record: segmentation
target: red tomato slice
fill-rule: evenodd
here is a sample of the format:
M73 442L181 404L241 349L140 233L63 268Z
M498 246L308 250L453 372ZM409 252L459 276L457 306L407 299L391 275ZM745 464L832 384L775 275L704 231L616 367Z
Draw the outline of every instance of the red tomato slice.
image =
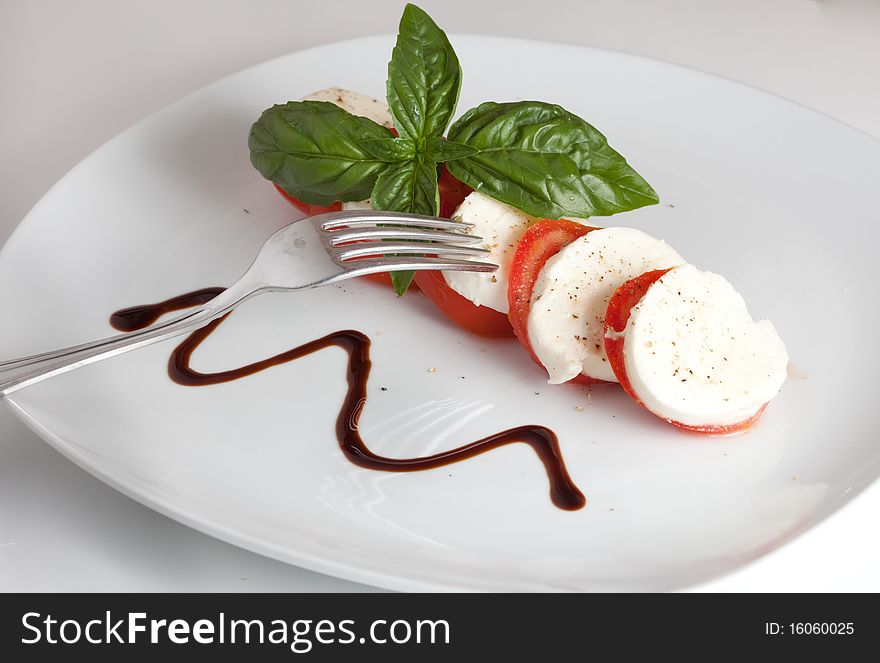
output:
M485 306L478 306L450 288L441 272L437 271L420 271L416 273L415 281L419 288L448 318L461 327L471 332L482 336L495 337L508 337L513 335L508 317L504 314Z
M605 319L605 331L624 332L633 307L644 297L649 287L670 270L668 269L650 271L628 281L619 287L609 301ZM624 357L624 338L605 336L605 347L611 368L625 391L643 408L648 409L633 389L626 372ZM766 407L766 403L751 417L741 422L728 425L706 425L694 426L667 419L671 424L686 430L699 433L720 434L732 433L746 429L758 419Z
M446 218L451 218L456 210L463 201L466 196L473 192L472 188L456 179L449 173L444 164L441 169L438 180L440 203L439 216Z
M543 220L530 227L518 242L511 265L508 283L509 319L514 333L537 365L544 368L531 347L527 331L532 291L541 270L549 259L570 243L596 229L568 220ZM581 374L570 382L589 384L602 382Z

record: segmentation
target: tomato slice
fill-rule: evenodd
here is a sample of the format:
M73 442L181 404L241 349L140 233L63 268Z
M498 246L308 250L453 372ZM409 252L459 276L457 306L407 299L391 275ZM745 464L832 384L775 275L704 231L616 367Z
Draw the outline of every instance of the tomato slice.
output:
M650 286L670 270L663 269L649 271L622 284L615 292L609 301L605 319L605 330L619 333L625 330L632 309L643 298ZM609 336L606 332L605 347L610 365L621 386L641 407L648 409L634 390L626 372L624 357L624 338L613 334ZM712 434L725 434L741 431L752 425L761 415L766 407L766 403L751 417L741 422L727 425L689 425L660 417L678 427L692 432Z
M473 192L472 188L456 179L449 173L444 164L441 168L438 180L439 195L440 199L439 216L446 218L451 218L456 210L461 204L467 195Z
M509 337L513 335L508 317L504 314L485 306L478 306L449 287L442 273L438 271L420 271L416 273L415 281L421 291L452 321L466 330L478 335L492 337Z
M548 259L572 242L597 228L564 219L557 220L542 220L530 227L518 242L511 265L508 284L509 318L514 333L536 364L543 368L542 364L534 352L528 337L528 318L531 306L531 297L535 282ZM570 382L589 384L601 382L581 374Z

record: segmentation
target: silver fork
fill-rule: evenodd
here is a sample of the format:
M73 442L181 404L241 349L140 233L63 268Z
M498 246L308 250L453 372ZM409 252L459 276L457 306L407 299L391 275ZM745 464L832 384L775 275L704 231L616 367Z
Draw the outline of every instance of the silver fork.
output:
M472 227L466 224L439 218L385 212L347 211L319 215L294 222L276 232L266 241L249 269L236 283L205 304L173 319L139 330L113 336L92 342L0 363L0 396L73 369L141 347L191 332L228 313L244 301L260 293L309 289L376 272L416 270L495 271L497 265L468 259L486 253L485 249L475 246L482 239L468 233Z

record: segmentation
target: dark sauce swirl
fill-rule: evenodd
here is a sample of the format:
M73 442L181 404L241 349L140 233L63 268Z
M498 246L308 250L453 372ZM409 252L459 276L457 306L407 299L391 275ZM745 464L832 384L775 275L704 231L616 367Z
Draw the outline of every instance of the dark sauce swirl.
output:
M526 443L532 448L544 466L549 480L551 501L563 510L578 510L586 505L585 497L572 481L564 464L556 435L546 427L533 425L521 426L500 432L448 451L417 458L399 459L380 456L370 451L360 436L358 422L366 402L366 390L371 368L370 341L363 333L352 330L338 331L265 359L234 369L211 373L202 373L192 368L191 359L193 353L226 318L221 318L196 331L174 349L168 364L169 375L175 383L191 386L203 386L236 380L303 357L332 346L343 349L349 356L347 375L348 390L336 423L336 433L341 450L352 463L373 470L400 472L427 470L464 460L511 443ZM109 318L112 326L121 331L133 331L154 324L163 314L207 303L224 288L206 288L157 303L132 307L117 311Z

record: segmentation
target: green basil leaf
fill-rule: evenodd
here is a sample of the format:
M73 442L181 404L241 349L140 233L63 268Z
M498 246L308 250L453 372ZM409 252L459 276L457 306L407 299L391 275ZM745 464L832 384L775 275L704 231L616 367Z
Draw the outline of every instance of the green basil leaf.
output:
M401 18L398 36L388 68L387 99L393 118L395 127L401 136L409 137L418 143L422 138L442 135L454 113L458 98L461 82L461 68L456 55L445 34L424 11L412 4L407 4Z
M509 103L488 102L466 112L449 130L449 140L478 149L477 153L449 162L447 168L454 177L490 196L534 216L547 218L605 216L657 203L659 198L652 188L607 142L604 136L588 123L559 106L535 101Z
M367 118L355 116L328 102L318 101L301 101L278 105L266 110L252 127L249 136L250 159L253 165L265 178L271 180L290 195L310 204L327 205L337 201L355 201L369 198L377 177L387 165L387 160L377 157L374 150L366 150L363 143L389 139L392 135L388 129Z
M446 140L441 137L431 137L426 140L425 151L425 158L436 163L451 161L459 159L476 154L479 150L471 146Z
M439 208L439 198L436 163L417 159L390 165L378 176L373 192L372 201L373 209L436 216Z
M415 276L415 271L392 271L389 274L392 285L398 297L402 297L406 293L412 282Z
M361 147L376 158L388 162L396 162L414 159L416 155L416 145L411 139L405 138L386 137L384 138L374 138L365 140L360 143Z
M436 216L439 209L439 195L436 164L419 159L390 165L379 175L372 193L371 203L374 209ZM391 272L391 280L397 295L401 296L405 293L412 281L415 274L411 271Z

